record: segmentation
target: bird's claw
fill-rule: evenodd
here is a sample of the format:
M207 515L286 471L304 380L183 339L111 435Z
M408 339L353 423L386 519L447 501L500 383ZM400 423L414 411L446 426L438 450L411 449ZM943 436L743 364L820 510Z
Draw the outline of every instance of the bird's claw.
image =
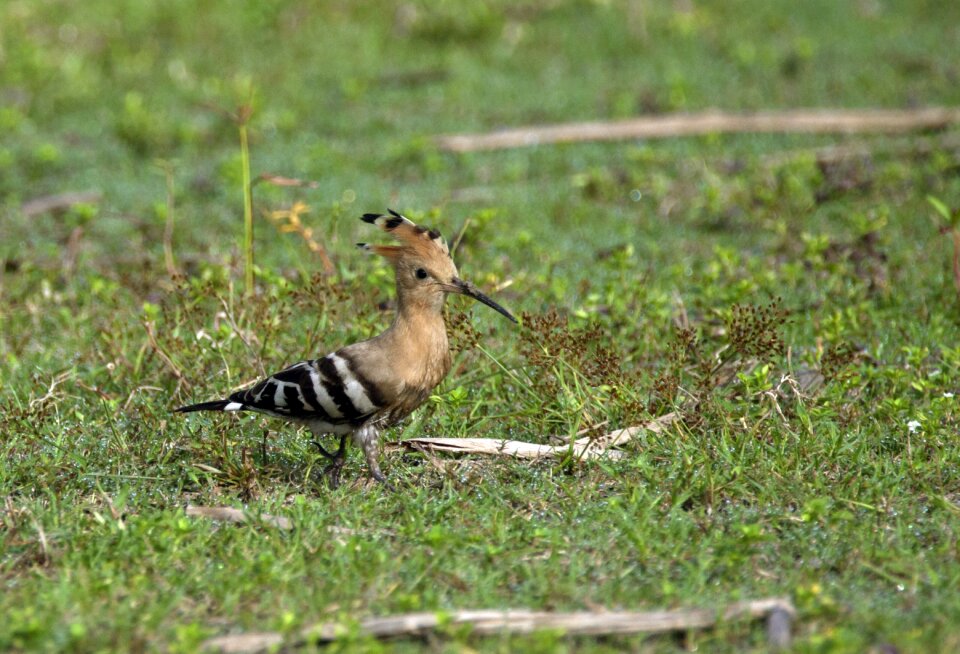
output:
M331 490L337 489L340 484L340 477L341 471L346 461L346 438L342 436L338 450L333 454L326 449L316 440L311 441L317 448L322 456L330 460L330 463L323 469L323 475L327 477Z
M372 478L378 483L382 485L386 489L392 492L395 491L395 487L391 484L383 473L379 470L373 470L371 473Z
M321 455L328 459L332 460L336 458L336 455L331 453L322 446L319 441L315 440L311 441L311 442L319 451Z
M331 490L335 490L339 488L341 471L345 462L344 457L334 458L331 463L326 466L323 471L323 475L327 477L329 485Z

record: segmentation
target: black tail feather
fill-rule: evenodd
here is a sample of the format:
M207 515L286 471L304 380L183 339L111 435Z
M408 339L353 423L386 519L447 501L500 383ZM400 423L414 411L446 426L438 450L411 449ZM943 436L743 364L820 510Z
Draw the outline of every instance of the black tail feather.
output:
M216 401L211 401L190 405L180 407L175 409L176 412L185 413L199 411L223 411L230 401L228 400L218 400Z

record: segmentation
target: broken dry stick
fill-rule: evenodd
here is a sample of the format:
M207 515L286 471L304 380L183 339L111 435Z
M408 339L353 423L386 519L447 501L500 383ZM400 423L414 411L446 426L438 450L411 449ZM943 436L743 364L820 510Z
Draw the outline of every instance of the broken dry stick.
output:
M259 522L284 530L289 530L293 526L290 520L284 517L275 516L268 514L250 515L243 510L231 507L221 506L216 507L188 505L185 510L187 516L194 517L200 517L219 521L237 523Z
M474 635L487 635L501 633L523 634L545 629L560 631L568 635L593 636L624 635L646 633L652 634L708 628L721 623L747 619L774 619L777 626L768 629L772 648L789 646L789 624L796 612L790 601L779 598L758 600L737 602L721 609L684 609L644 612L614 611L559 613L523 609L501 610L466 610L438 613L417 613L361 620L358 634L378 638L421 636L434 632L440 627L469 626ZM233 654L250 654L280 647L333 641L342 636L356 633L343 624L324 623L306 629L289 641L275 631L221 636L207 640L203 649Z
M388 447L435 452L446 452L460 454L474 454L511 457L525 459L535 459L566 456L571 455L576 458L591 459L603 457L617 458L623 454L610 448L625 444L644 432L660 433L668 426L678 420L677 413L668 413L645 424L612 431L599 437L588 436L575 440L572 445L555 446L518 441L490 438L416 438L390 443Z
M78 192L70 192L54 195L39 197L23 203L21 211L25 217L32 217L46 213L64 211L79 204L98 204L102 198L102 192L95 190Z
M727 113L719 111L658 115L618 121L585 122L515 128L481 134L450 135L437 137L436 142L441 149L454 152L463 152L504 149L545 144L633 139L652 139L724 133L851 133L874 132L892 133L941 128L960 122L960 108L924 108L912 110L894 110L866 109L862 110L812 109L758 112L750 114Z

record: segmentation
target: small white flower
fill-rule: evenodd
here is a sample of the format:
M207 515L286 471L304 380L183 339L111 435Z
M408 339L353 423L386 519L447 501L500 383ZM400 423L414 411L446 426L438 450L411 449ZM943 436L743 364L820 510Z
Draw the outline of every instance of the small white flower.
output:
M915 433L921 427L921 423L916 420L912 420L907 423L908 430L911 434Z
M944 392L942 396L945 398L949 399L954 397L954 393L952 392Z

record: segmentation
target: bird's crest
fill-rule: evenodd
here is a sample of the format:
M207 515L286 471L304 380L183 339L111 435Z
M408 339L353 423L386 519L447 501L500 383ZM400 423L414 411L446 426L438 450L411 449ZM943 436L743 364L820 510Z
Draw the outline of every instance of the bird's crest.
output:
M365 251L375 253L393 260L398 259L406 253L410 253L424 257L435 257L439 255L450 257L448 246L438 231L417 225L392 209L388 209L389 215L369 213L363 215L361 219L365 222L376 225L401 243L397 246L387 246L358 243L357 246Z

